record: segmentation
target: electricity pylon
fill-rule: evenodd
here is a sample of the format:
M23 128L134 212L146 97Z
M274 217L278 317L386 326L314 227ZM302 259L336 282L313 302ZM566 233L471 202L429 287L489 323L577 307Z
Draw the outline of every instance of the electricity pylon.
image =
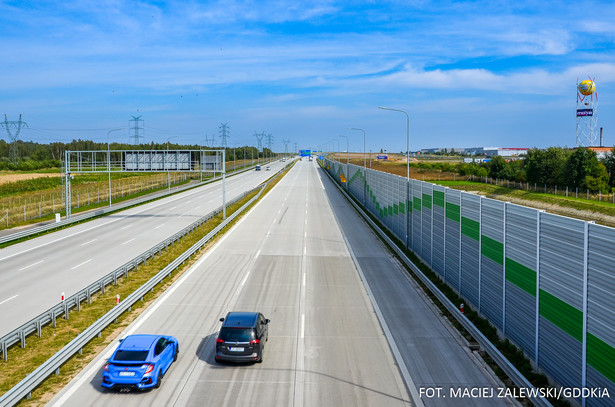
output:
M17 163L18 159L18 155L17 142L20 132L23 127L28 127L27 123L22 121L20 113L18 121L8 121L5 113L5 118L4 122L0 122L7 132L10 143L9 154L9 160L14 163ZM10 127L15 127L16 129L15 135L11 132Z
M129 137L134 138L134 145L138 145L142 143L139 142L139 138L145 138L139 134L139 130L143 130L143 127L139 127L139 122L143 122L143 120L139 118L143 117L141 116L136 117L134 116L130 116L133 118L128 122L134 122L134 126L129 128L129 129L133 134Z

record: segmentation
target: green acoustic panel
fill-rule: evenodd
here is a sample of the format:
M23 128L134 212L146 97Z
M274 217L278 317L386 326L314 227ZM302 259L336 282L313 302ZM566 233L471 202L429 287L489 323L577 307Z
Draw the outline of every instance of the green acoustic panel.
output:
M505 264L504 263L503 254L503 244L499 242L484 235L482 235L481 244L481 251L484 256L492 260L501 265Z
M480 223L471 219L462 216L461 221L461 233L479 242L480 234Z
M398 204L394 204L393 207L393 212L395 215L399 214L399 206Z
M587 363L593 367L611 381L615 383L615 348L588 332L587 335Z
M399 205L399 210L401 214L405 214L405 203L401 202Z
M506 280L509 281L529 294L534 298L536 295L536 281L537 273L533 270L507 257L506 260Z
M427 208L430 209L432 209L432 196L428 194L423 193L422 196L422 205Z
M446 202L446 217L451 220L458 222L460 222L460 206L449 202Z
M419 211L421 211L421 199L417 197L413 197L413 209Z
M440 207L444 208L445 206L445 196L444 192L434 190L433 193L433 204Z
M582 332L583 312L556 297L548 292L541 289L540 291L539 306L539 314L580 342L582 341Z

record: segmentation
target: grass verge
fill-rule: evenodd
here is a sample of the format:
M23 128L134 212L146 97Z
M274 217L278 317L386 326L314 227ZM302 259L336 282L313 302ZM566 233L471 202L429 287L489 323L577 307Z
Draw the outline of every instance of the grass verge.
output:
M44 327L40 338L33 335L28 337L25 349L15 345L8 350L9 361L0 360L0 395L5 393L78 335L115 306L116 294L124 299L222 222L222 215L219 214L170 247L133 272L129 273L127 278L119 279L117 285L108 286L104 294L93 295L91 304L82 304L81 311L70 312L69 319L58 319L55 329L49 325ZM100 338L94 339L83 348L82 353L74 356L62 367L59 375L52 375L33 392L31 399L22 401L19 405L28 406L38 406L47 403L59 389L64 386L113 340L139 315L203 254L236 222L244 215L239 215L195 255L176 270L141 301L133 306L131 311L122 314L118 320L103 331ZM273 177L258 200L263 198L283 177L291 167ZM257 190L227 208L227 215L232 214L256 194Z

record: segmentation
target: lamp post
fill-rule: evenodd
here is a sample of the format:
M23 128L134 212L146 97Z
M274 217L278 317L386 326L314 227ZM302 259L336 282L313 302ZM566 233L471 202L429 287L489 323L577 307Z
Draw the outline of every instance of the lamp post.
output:
M342 137L346 138L347 144L347 166L349 163L349 140L348 136L340 135L338 135L338 137Z
M111 132L120 131L120 130L124 130L124 128L116 128L118 129L113 129L108 131L107 134L108 154L107 153L108 165L108 183L109 191L108 195L109 201L109 206L110 208L112 204L111 189L111 179L110 152L110 147L109 136Z
M169 149L169 143L170 139L178 137L179 136L171 136L167 138L167 152L165 162L165 166L167 167L168 181L168 190L170 193L170 171L168 159ZM177 161L177 155L176 157L176 163Z
M406 111L392 108L384 107L379 107L379 109L388 110L393 111L400 112L406 115L407 121L407 172L407 180L409 183L409 116Z
M337 142L338 146L338 148L336 154L340 152L340 147L339 140L337 139L330 139L330 140L333 144L333 150L335 150L335 142ZM334 156L335 158L335 153Z
M365 145L366 141L366 137L365 132L363 129L357 128L350 128L350 130L355 130L360 131L363 133L364 145L364 168L366 168L366 147Z
M346 173L347 180L346 183L346 187L348 190L348 180L350 179L349 174L349 138L346 136L342 135L338 135L338 137L345 137L347 142L347 154Z
M403 110L385 107L380 106L379 109L394 111L399 112L405 114L407 121L407 150L406 154L407 158L407 193L406 206L409 206L409 193L410 189L409 176L409 116L407 112ZM409 208L407 208L406 213L407 213L406 230L406 247L409 248Z
M365 132L363 129L357 128L350 128L350 130L355 130L360 131L363 133L364 149L364 180L363 203L365 207L367 204L367 181L366 160L366 137ZM371 159L371 154L370 157Z

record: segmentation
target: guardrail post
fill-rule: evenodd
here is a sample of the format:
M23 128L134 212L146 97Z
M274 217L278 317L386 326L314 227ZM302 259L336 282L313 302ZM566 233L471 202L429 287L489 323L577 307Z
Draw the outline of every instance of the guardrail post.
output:
M25 348L26 347L25 332L22 330L19 331L20 346L21 348Z
M37 335L39 337L41 337L42 333L42 322L39 320L36 321Z
M89 288L86 291L86 295L88 304L91 304L91 294Z
M105 292L105 285L103 281L102 282L101 280L100 285L101 294L104 294Z
M57 377L60 373L60 368L58 367L55 371L55 374Z
M56 326L56 316L55 311L52 311L51 315L52 323L52 327L55 328Z
M8 360L8 346L6 342L4 342L0 345L2 346L3 360L6 361Z
M63 303L64 309L64 317L67 321L69 318L69 308L67 303L65 302Z

